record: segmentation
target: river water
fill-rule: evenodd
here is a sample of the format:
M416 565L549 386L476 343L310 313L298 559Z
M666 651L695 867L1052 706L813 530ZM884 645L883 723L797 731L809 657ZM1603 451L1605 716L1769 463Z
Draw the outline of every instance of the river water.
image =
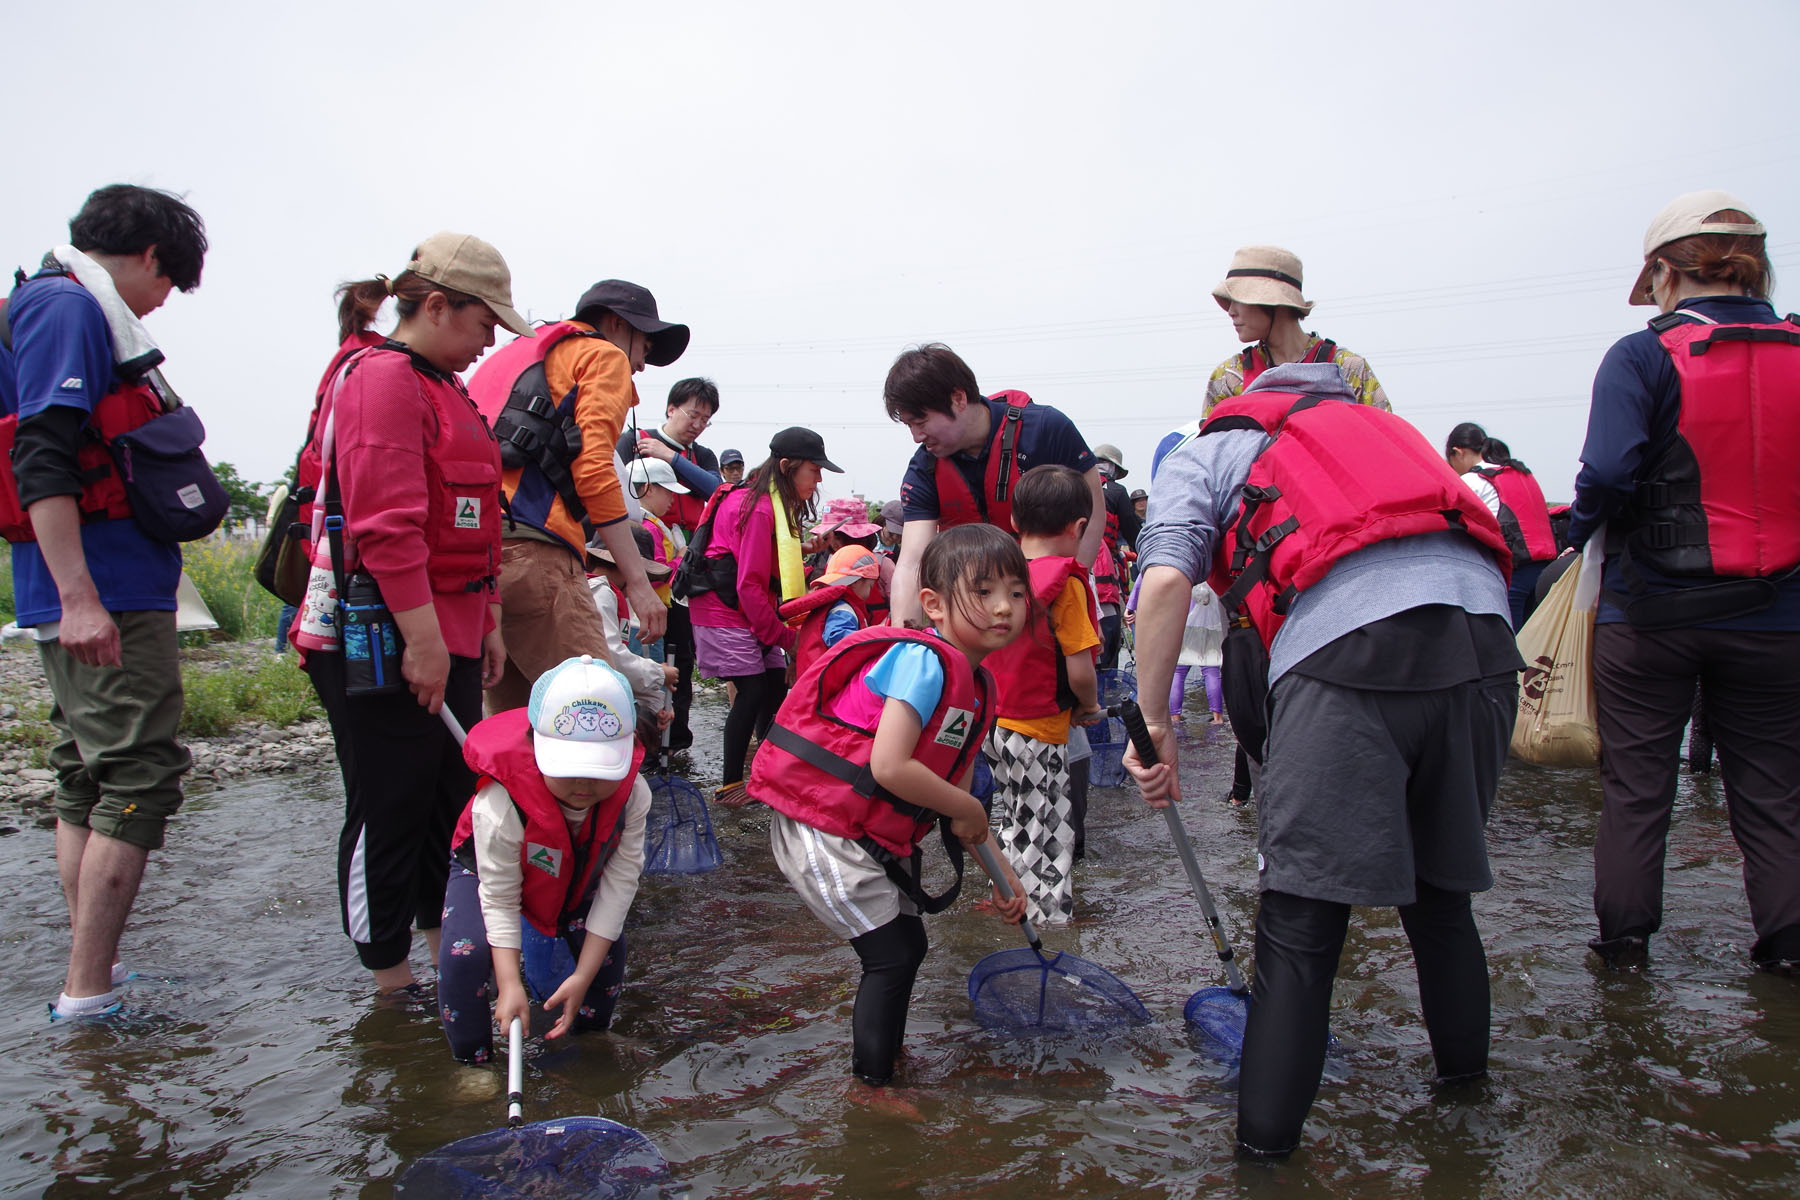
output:
M1331 1016L1338 1045L1300 1151L1284 1167L1239 1166L1230 1155L1234 1097L1220 1068L1189 1044L1180 1011L1191 990L1223 982L1162 820L1126 789L1094 791L1087 862L1077 870L1078 923L1045 939L1110 969L1138 991L1156 1023L1102 1040L1007 1040L981 1031L969 1018L967 972L986 953L1018 945L1017 933L964 905L927 923L933 945L915 993L901 1082L879 1106L848 1100L848 1017L856 979L854 955L813 921L771 865L765 809L713 813L728 862L711 876L645 879L632 919L629 979L613 1032L528 1048L527 1119L598 1113L645 1131L695 1197L1388 1197L1791 1197L1800 1193L1800 982L1753 973L1737 855L1716 780L1682 778L1668 861L1665 924L1645 973L1609 974L1588 962L1590 850L1600 800L1595 777L1509 765L1489 834L1497 886L1476 901L1494 978L1493 1078L1470 1093L1436 1096L1406 943L1392 910L1357 910ZM378 1008L337 923L332 860L342 800L334 770L322 770L195 791L151 867L123 950L142 977L129 988L127 1020L95 1025L47 1024L68 947L50 832L30 827L0 841L0 1048L0 1196L388 1197L394 1174L422 1152L504 1122L499 1070L453 1064L432 1013ZM1254 909L1254 813L1223 806L1232 756L1222 731L1196 725L1184 747L1185 817L1229 929L1247 954ZM717 760L699 754L691 775L705 783ZM712 741L718 708L707 707L700 741Z

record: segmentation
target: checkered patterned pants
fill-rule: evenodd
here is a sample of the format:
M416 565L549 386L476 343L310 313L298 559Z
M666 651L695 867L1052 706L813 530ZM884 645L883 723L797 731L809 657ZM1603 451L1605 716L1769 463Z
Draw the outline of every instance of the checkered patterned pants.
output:
M995 726L984 748L994 765L993 819L1001 849L1007 854L1026 892L1029 917L1037 924L1067 923L1073 909L1072 878L1074 839L1068 783L1067 746L1041 742L1030 736Z

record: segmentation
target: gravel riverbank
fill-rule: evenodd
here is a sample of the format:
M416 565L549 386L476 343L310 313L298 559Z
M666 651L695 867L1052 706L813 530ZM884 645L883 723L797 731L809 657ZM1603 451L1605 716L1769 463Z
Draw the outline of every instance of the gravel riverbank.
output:
M53 826L54 775L44 764L44 755L54 735L47 719L52 700L36 647L26 639L0 643L0 835L17 831L26 822L45 827ZM328 724L320 717L280 727L248 718L220 736L182 736L195 764L183 783L190 793L208 790L222 781L250 775L273 774L333 761L334 751ZM267 644L215 643L182 650L184 666L191 672L243 670L262 665L273 656Z

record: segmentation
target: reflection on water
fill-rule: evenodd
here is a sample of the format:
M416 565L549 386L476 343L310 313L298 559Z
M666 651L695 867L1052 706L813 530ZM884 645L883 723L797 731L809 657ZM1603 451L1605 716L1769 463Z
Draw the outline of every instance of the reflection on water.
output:
M1124 791L1096 791L1075 925L1045 939L1119 974L1150 1007L1155 1023L1100 1039L1013 1040L978 1029L968 1014L967 972L984 954L1018 945L1017 933L965 908L928 922L933 946L917 987L900 1086L879 1107L846 1102L854 955L813 922L769 861L766 810L713 814L728 862L711 876L646 879L632 922L632 966L613 1034L530 1047L526 1118L595 1113L645 1130L698 1197L1274 1196L1790 1196L1800 1192L1800 983L1751 973L1739 865L1715 780L1683 781L1669 856L1665 924L1647 974L1610 975L1587 964L1591 840L1600 798L1592 775L1512 766L1490 833L1498 887L1476 901L1494 975L1494 1077L1474 1087L1436 1093L1405 940L1392 911L1358 911L1333 1007L1338 1046L1300 1153L1282 1168L1239 1167L1230 1156L1234 1098L1220 1068L1187 1043L1179 1011L1192 990L1221 982L1210 944L1160 819ZM337 921L332 860L340 802L335 775L323 770L195 796L152 866L125 951L144 976L130 991L131 1020L103 1026L46 1025L67 948L49 833L33 829L0 841L7 976L0 986L0 1195L386 1196L400 1166L439 1145L503 1123L503 1086L495 1069L453 1065L431 1013L376 1008ZM1254 907L1254 815L1217 804L1230 782L1229 743L1199 726L1183 751L1188 823L1234 939L1247 950ZM692 774L707 782L717 764L702 757Z

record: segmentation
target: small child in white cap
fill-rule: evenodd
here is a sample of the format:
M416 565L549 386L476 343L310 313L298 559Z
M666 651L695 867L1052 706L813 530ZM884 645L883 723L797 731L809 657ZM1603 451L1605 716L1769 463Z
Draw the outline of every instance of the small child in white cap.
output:
M549 1037L609 1027L627 963L623 925L640 881L650 789L638 773L645 754L636 737L632 687L611 665L586 655L563 662L536 680L527 707L499 713L470 729L463 754L480 781L453 834L439 963L441 1016L453 1055L462 1062L485 1062L491 1057L494 1022L504 1030L515 1016L529 1020L530 997L558 1015Z

